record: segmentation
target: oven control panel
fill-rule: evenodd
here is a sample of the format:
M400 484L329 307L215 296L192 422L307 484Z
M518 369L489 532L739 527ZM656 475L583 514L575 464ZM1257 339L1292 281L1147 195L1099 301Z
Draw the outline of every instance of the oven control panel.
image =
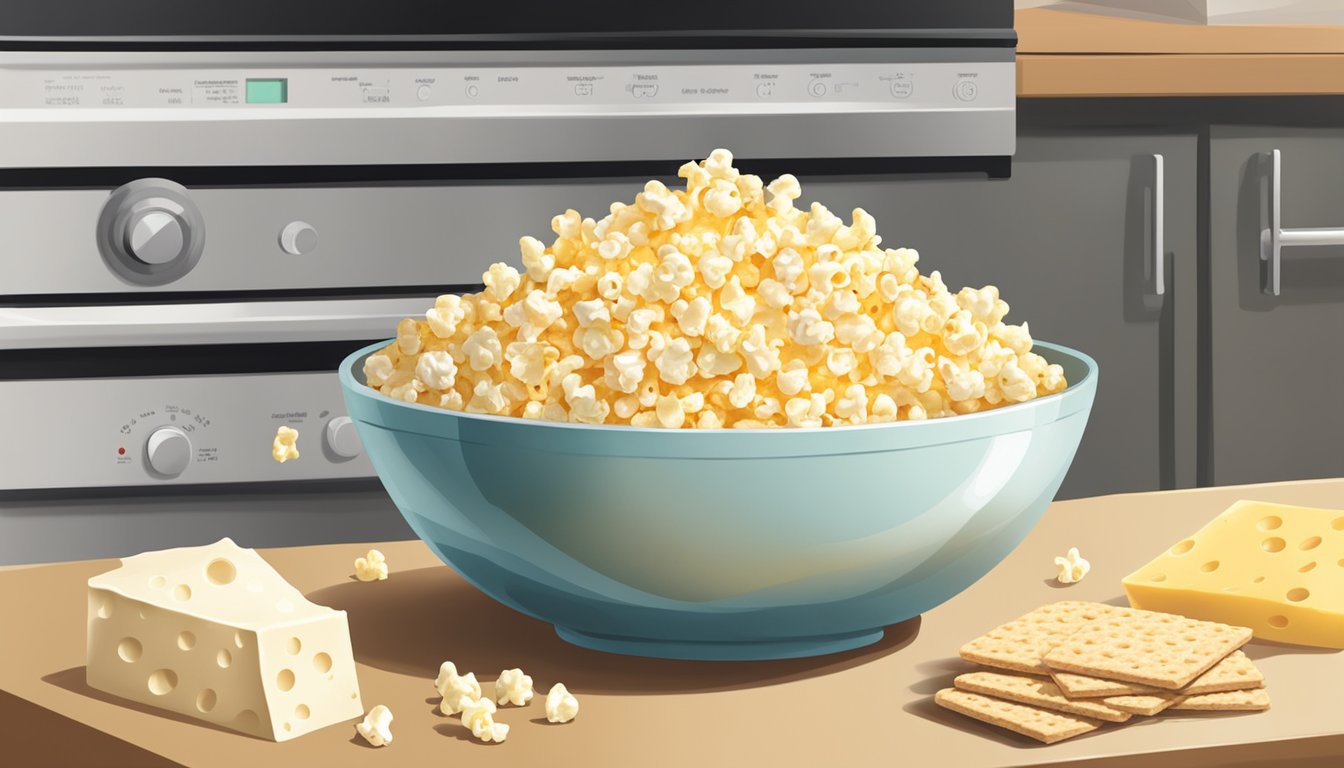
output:
M354 423L346 415L337 377L329 372L183 377L104 378L0 381L0 423L6 423L9 439L0 442L0 490L222 483L367 477L375 475L363 452ZM280 425L297 429L300 458L280 463L272 458L272 443Z
M710 109L727 104L780 105L864 104L885 109L1012 107L1016 94L1013 62L908 62L898 63L594 66L358 68L139 69L97 70L53 69L0 71L0 103L12 108L140 109L249 109L276 112L330 108L396 109L569 107L577 110L654 111L676 105Z

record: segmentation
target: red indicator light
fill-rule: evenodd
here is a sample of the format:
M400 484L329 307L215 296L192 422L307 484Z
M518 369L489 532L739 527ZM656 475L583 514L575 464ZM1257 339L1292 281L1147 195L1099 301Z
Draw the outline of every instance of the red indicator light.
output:
M123 447L119 447L117 450L118 455L125 455L126 451L127 450Z

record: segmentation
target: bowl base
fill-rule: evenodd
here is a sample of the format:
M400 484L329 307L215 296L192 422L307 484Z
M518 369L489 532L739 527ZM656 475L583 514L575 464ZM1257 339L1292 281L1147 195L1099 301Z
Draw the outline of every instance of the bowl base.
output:
M813 637L793 638L775 641L703 642L613 636L589 634L557 625L555 629L560 638L574 645L599 651L627 655L669 659L746 661L809 657L851 650L875 643L885 635L882 628L851 633Z

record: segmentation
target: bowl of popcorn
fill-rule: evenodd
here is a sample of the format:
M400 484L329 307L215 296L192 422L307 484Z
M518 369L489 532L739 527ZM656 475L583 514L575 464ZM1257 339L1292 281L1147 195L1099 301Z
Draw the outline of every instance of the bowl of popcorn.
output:
M1003 323L1008 307L993 286L950 291L937 271L921 275L913 249L882 249L873 218L857 208L848 224L818 203L799 208L800 184L788 174L769 183L735 170L728 151L681 167L686 188L673 190L656 181L597 221L570 210L554 219L555 242L521 239L522 272L501 262L488 268L481 294L440 296L424 317L401 320L395 338L352 353L338 371L348 408L374 469L412 528L443 560L493 599L554 625L560 637L582 646L626 654L697 659L760 659L816 655L859 647L882 638L883 627L917 616L957 594L997 564L1033 527L1063 480L1085 428L1096 388L1097 366L1086 354L1031 339L1027 326Z

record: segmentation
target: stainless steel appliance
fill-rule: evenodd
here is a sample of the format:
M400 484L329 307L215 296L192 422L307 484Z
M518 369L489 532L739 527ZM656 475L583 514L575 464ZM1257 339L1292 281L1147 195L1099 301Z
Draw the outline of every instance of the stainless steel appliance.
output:
M831 174L920 171L1008 174L1015 141L1014 39L1011 2L831 3L822 20L812 4L787 0L764 9L744 4L684 2L677 13L635 17L616 3L435 6L392 0L371 13L329 3L244 0L222 9L68 0L0 8L0 430L0 563L111 554L229 534L252 545L408 536L359 449L331 371L346 351L391 334L397 319L422 313L439 293L474 289L489 262L516 259L520 234L544 235L550 216L571 206L591 215L718 146L731 147L748 171ZM279 465L268 455L271 438L282 423L299 428L302 459Z

